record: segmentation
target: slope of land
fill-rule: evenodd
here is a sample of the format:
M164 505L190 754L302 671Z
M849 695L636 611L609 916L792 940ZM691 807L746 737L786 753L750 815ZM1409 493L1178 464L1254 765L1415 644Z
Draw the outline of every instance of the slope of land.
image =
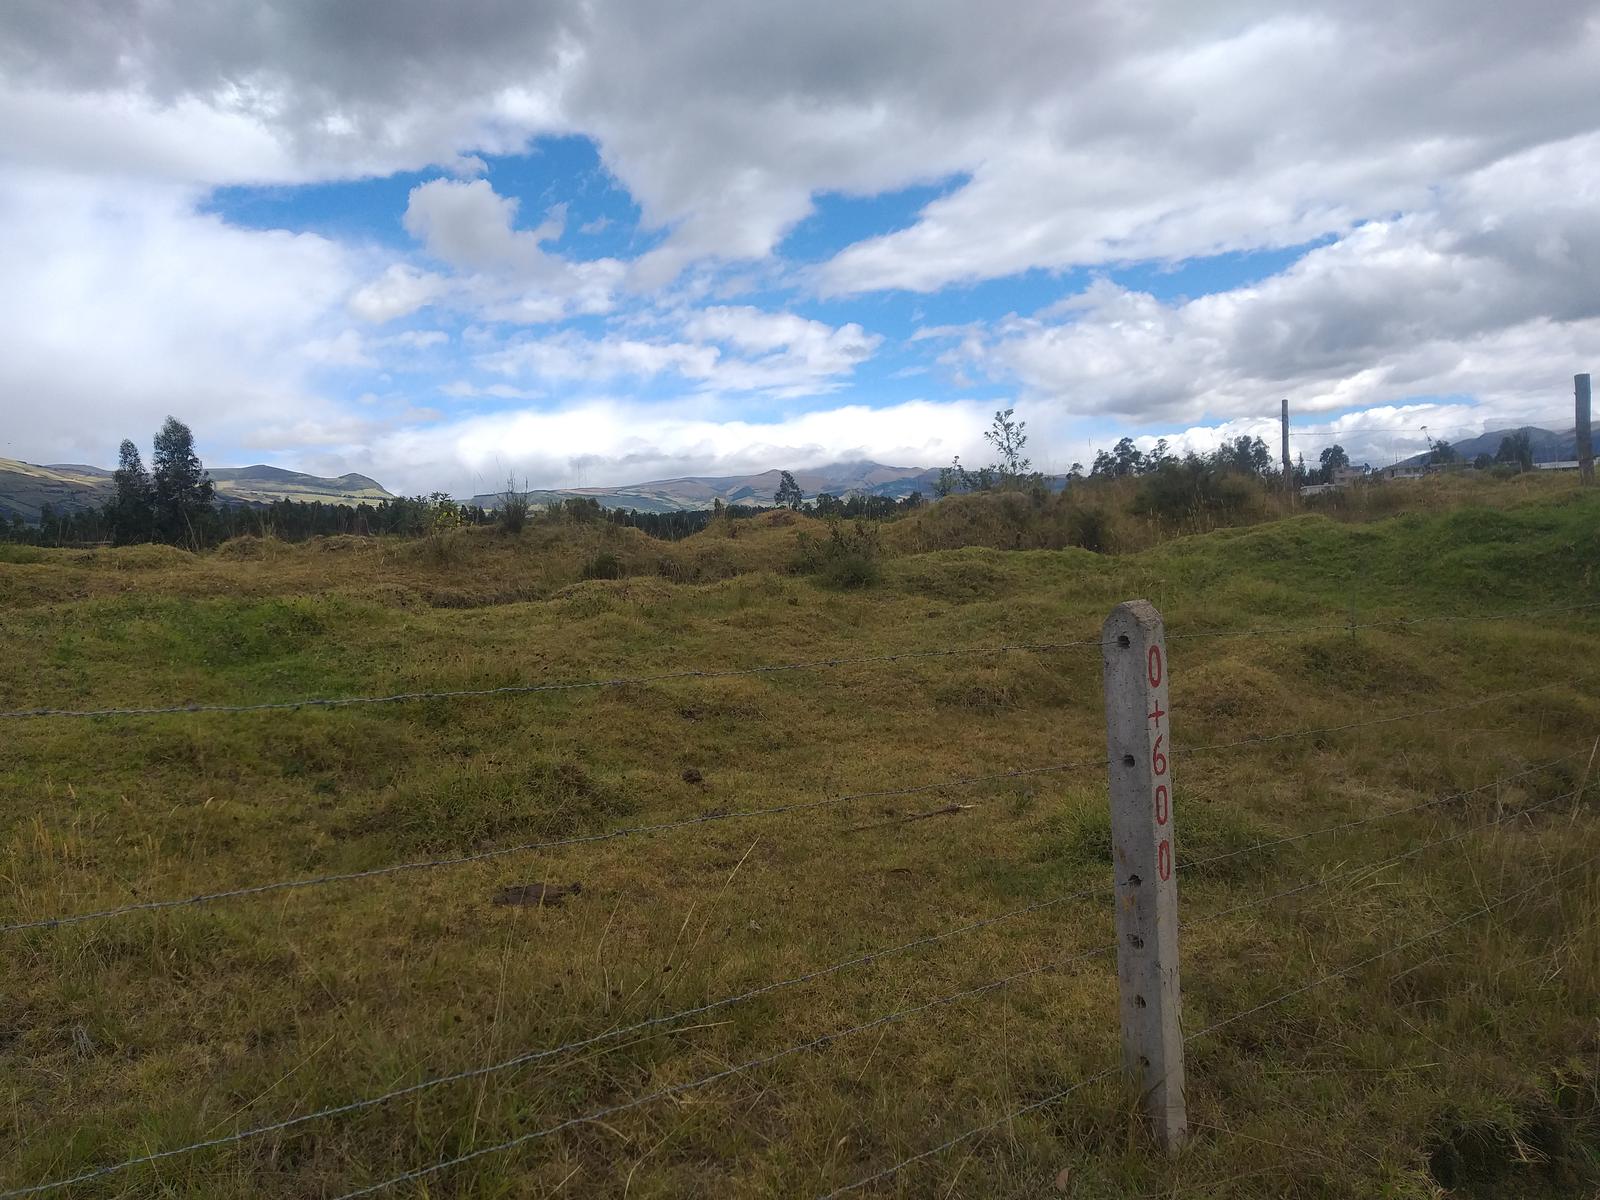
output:
M36 522L45 503L57 511L71 511L99 506L113 495L112 472L96 467L72 464L43 466L0 458L0 520L19 515L27 522ZM249 504L266 504L279 499L355 504L393 498L378 482L360 474L348 474L331 479L260 464L246 467L208 469L220 500Z
M838 591L789 570L820 523L776 512L665 545L608 525L537 520L519 539L480 529L412 543L337 537L299 546L245 540L199 556L162 547L71 552L0 546L0 611L8 652L0 709L243 702L564 682L840 658L820 669L342 708L7 722L0 738L0 924L755 809L811 807L9 935L0 1024L0 1188L19 1188L590 1037L582 1048L77 1185L71 1196L330 1196L531 1134L427 1179L427 1195L816 1197L989 1124L995 1126L861 1190L866 1196L1558 1197L1599 1187L1600 824L1586 764L1599 729L1600 608L1494 621L1374 622L1600 602L1600 497L1557 479L1372 489L1364 505L1167 540L1120 528L1126 555L1047 547L1070 535L1068 516L1017 497L965 496L884 528L878 584ZM1193 1033L1292 991L1287 1000L1195 1040L1188 1053L1192 1145L1170 1161L1137 1135L1113 1072L1119 1053L1112 940L1098 627L1112 604L1137 595L1154 600L1169 621L1179 863L1239 853L1180 875L1185 1028ZM996 923L622 1037L608 1032L1009 912ZM851 664L860 655L1066 642L1089 645ZM1016 981L825 1042L818 1038L1016 975ZM812 1040L816 1045L700 1086L701 1079ZM940 782L1074 762L1078 766L940 788ZM561 904L496 903L544 883ZM626 578L582 580L613 560Z

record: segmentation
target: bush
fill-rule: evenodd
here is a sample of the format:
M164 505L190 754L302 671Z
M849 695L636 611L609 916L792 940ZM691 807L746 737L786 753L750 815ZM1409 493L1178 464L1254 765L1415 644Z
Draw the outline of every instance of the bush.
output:
M584 579L618 580L624 577L626 573L625 566L621 559L615 554L607 551L599 553L586 563L582 572Z
M1068 535L1072 545L1096 553L1107 553L1111 543L1111 521L1108 513L1100 508L1075 508L1068 514Z
M523 488L519 490L514 479L508 478L505 489L500 498L498 513L500 527L503 532L513 535L520 534L526 526L530 508L525 481Z
M1133 504L1133 512L1171 523L1193 522L1199 525L1208 514L1233 519L1262 503L1261 486L1252 477L1191 457L1181 461L1169 461L1142 479Z
M815 574L824 585L846 589L870 586L879 582L881 549L877 530L858 520L848 532L837 522L832 523L826 540L820 541L804 531L799 535L794 569L800 573Z

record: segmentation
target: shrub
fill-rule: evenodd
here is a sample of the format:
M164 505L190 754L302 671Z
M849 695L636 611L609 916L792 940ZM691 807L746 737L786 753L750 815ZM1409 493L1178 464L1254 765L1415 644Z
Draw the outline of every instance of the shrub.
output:
M584 579L594 579L615 580L623 578L626 572L623 562L617 555L608 551L603 551L596 555L585 564L582 573Z
M848 532L839 522L832 522L827 540L819 540L804 532L799 535L794 569L800 573L814 574L826 585L839 588L856 588L870 586L879 582L881 547L877 530L858 520Z
M523 488L519 490L513 478L508 478L498 509L499 524L503 532L513 535L520 534L526 525L530 510L525 481Z
M1107 553L1111 543L1111 524L1109 514L1102 508L1074 508L1068 515L1068 537L1073 545L1095 553Z

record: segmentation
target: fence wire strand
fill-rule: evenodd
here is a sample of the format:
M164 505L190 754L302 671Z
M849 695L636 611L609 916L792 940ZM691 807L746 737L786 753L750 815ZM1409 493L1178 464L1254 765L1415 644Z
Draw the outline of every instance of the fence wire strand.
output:
M1077 900L1105 893L1103 884L1027 905L897 945L877 950L694 1007L649 1018L541 1050L529 1051L500 1061L425 1080L365 1098L215 1138L144 1155L30 1189L0 1193L0 1200L87 1182L134 1167L270 1135L318 1121L362 1111L430 1089L514 1069L658 1027L668 1026L877 961ZM1502 814L1491 820L1447 837L1433 840L1378 863L1367 863L1204 916L1193 924L1203 924L1255 907L1389 866L1433 847L1454 842L1490 826L1522 816L1578 794L1572 790L1531 806ZM1434 805L1458 799L1578 756L1582 753L1562 757L1427 804ZM1413 811L1425 804L1356 822L1326 827L1282 840L1291 841ZM1186 865L1197 866L1217 859L1209 859ZM1249 849L1259 849L1279 843L1273 842Z
M66 926L136 913L198 906L226 900L480 862L512 854L551 850L671 831L724 821L785 814L848 804L865 800L907 796L1107 765L1103 759L1082 759L897 788L873 790L761 808L707 813L693 817L547 841L521 843L462 855L392 864L358 871L333 873L218 890L187 897L128 903L99 910L0 925L0 935ZM1556 680L1524 689L1498 693L1469 701L1332 726L1257 735L1224 743L1174 749L1173 757L1219 752L1394 723L1438 714L1461 711L1569 685L1577 680Z
M1497 908L1545 888L1574 871L1600 863L1600 859L1590 859L1554 873L1549 879L1487 904L1452 921L1389 947L1296 988L1216 1022L1184 1038L1186 1045L1230 1025L1346 975L1369 964L1441 935ZM1118 1073L1120 1064L1086 1077L1055 1093L1010 1112L998 1119L969 1129L937 1145L902 1160L886 1168L819 1196L817 1200L834 1200L892 1176L916 1163L936 1156L961 1143L1007 1125L1021 1117L1057 1103L1085 1087Z
M744 668L690 669L627 677L549 683L508 685L486 688L407 692L375 696L328 697L239 704L204 704L194 703L141 707L117 707L82 710L41 708L0 712L0 719L130 717L173 714L261 712L486 697L650 685L674 681L716 679L832 669L849 666L968 656L996 656L1017 652L1045 652L1100 645L1098 638L1079 641L1005 644L996 646L943 648L875 655L842 656Z
M1102 885L1027 905L894 946L887 947L690 1008L648 1018L548 1048L525 1052L504 1060L424 1080L369 1097L211 1139L144 1155L31 1189L36 1192L92 1181L131 1168L203 1150L226 1146L299 1127L312 1122L355 1113L434 1088L514 1069L654 1028L667 1026L875 962L1082 898L1104 894ZM0 1198L30 1194L30 1190L0 1193Z
M28 930L53 928L136 913L203 905L223 900L479 862L513 854L550 850L676 830L725 821L770 816L845 805L867 800L901 797L1105 765L1102 759L1056 763L973 776L966 776L901 788L872 790L760 808L706 813L693 817L547 841L523 843L457 856L414 861L362 870L270 882L205 893L189 897L137 902L89 912L0 925L0 935Z
M982 647L952 647L874 655L842 656L744 668L690 669L625 677L449 690L423 690L371 696L326 697L234 704L188 702L180 704L110 707L95 709L40 708L0 711L0 719L141 717L172 714L241 713L358 706L626 687L695 679L713 679L832 669L849 666L968 656L997 656L1015 652L1042 653L1103 645L1098 638L1054 642L1014 643ZM1496 621L1552 615L1600 608L1600 601L1487 614L1437 614L1372 621L1245 629L1181 631L1167 635L1167 640L1306 635L1431 624Z
M1434 614L1421 616L1309 626L1286 626L1239 629L1181 631L1165 635L1168 641L1255 636L1273 636L1324 633L1346 633L1354 631L1422 625L1488 622L1547 616L1600 608L1600 601L1559 606L1548 606L1491 614Z
M227 1135L125 1160L70 1177L0 1194L0 1200L38 1194L99 1179L133 1167L234 1144L326 1119L361 1111L429 1089L520 1067L624 1036L698 1016L875 961L1104 891L1103 885L1032 904L678 1012L647 1019L556 1046L409 1085L374 1096ZM1048 963L839 1031L688 1083L681 1084L579 1117L347 1194L341 1200L409 1182L444 1169L624 1111L766 1065L781 1058L964 999L994 991L1008 984L1115 949L1113 942L1055 963ZM1579 788L1529 806L1506 812L1451 835L1429 841L1377 863L1359 863L1350 868L1202 916L1186 928L1208 924L1246 910L1378 871L1437 846L1446 845L1578 795ZM948 1147L942 1145L844 1190L853 1190ZM1040 1104L1047 1104L1103 1076L1092 1076ZM1033 1110L1031 1105L1003 1121ZM1340 826L1311 832L1328 832Z

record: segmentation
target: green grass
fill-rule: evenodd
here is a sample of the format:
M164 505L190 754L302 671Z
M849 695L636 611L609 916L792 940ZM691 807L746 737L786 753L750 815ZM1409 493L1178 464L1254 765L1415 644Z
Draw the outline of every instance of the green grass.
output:
M1066 547L1071 513L1017 514L976 496L887 528L878 582L849 590L789 571L808 520L782 513L664 547L629 531L534 522L520 539L467 530L446 549L339 538L299 547L240 543L201 557L163 550L9 553L0 559L0 708L254 701L586 679L945 647L1091 639L1114 602L1144 595L1164 610L1170 632L1331 625L1326 633L1171 641L1173 732L1180 750L1299 728L1333 726L1552 683L1547 690L1447 714L1175 760L1180 858L1193 860L1451 795L1560 754L1578 757L1462 800L1247 854L1180 876L1185 1026L1197 1030L1600 854L1587 754L1600 730L1600 613L1347 631L1342 626L1420 613L1495 611L1600 600L1600 497L1515 481L1442 496L1383 520L1315 513L1151 543L1111 557ZM8 935L0 1012L0 1187L24 1186L634 1023L1109 880L1104 774L1094 767L483 860L465 865ZM1091 647L513 696L319 710L8 722L0 727L0 923L679 819L1101 756L1099 657ZM1587 871L1194 1042L1188 1057L1193 1143L1173 1161L1151 1150L1116 1079L1096 1083L864 1190L873 1196L1557 1197L1600 1188L1600 888ZM1119 1059L1114 968L1102 955L396 1188L396 1196L815 1196L1101 1072ZM58 1194L87 1197L329 1196L1107 943L1106 902L1088 897L698 1017L341 1117L127 1171ZM534 880L584 886L557 909L495 905L500 887ZM1468 835L1372 873L1357 868L1470 829ZM1213 920L1208 916L1321 878L1323 886ZM606 553L625 578L581 578ZM1513 816L1586 784L1582 797Z

